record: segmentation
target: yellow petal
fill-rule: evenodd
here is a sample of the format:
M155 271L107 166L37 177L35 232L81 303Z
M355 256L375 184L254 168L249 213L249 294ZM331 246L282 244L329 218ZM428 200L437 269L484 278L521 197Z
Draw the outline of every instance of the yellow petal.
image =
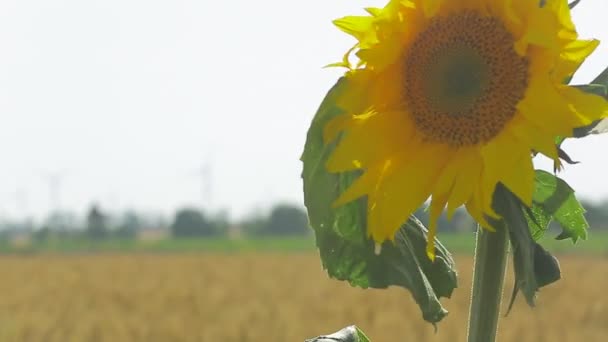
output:
M415 0L416 7L422 9L424 14L426 18L431 18L436 16L440 8L440 7L444 1L442 0Z
M351 35L358 40L360 45L365 46L373 45L378 42L373 25L375 20L373 17L365 16L347 16L333 21L334 25L346 33Z
M456 209L468 201L471 197L474 189L481 176L483 161L477 150L473 149L468 149L468 151L462 153L460 158L454 158L453 162L459 171L456 177L454 185L448 204L448 210L447 212L448 218L451 218Z
M369 70L357 69L358 70L353 70L346 73L344 82L345 82L343 91L337 95L335 100L336 106L344 110L349 114L360 114L368 111L370 107L370 103L369 99L366 95L369 89L374 76L373 72Z
M445 162L443 151L447 151L446 146L436 145L428 145L418 149L412 157L406 162L396 162L395 171L388 175L380 184L374 200L377 205L377 219L372 218L368 227L370 234L375 241L383 241L387 239L393 239L395 233L408 218L430 195L434 184Z
M596 49L599 44L599 40L577 40L571 42L562 49L560 56L556 63L553 73L555 82L561 83L567 77L571 77L589 55Z
M545 7L553 12L558 19L561 26L560 33L560 37L564 39L576 39L577 35L571 16L571 11L566 0L546 0Z
M516 43L517 49L520 53L526 49L530 44L542 47L556 51L559 51L561 44L559 33L562 28L562 26L555 12L546 6L540 7L537 1L512 1L513 8L517 16L521 18L525 25L525 29Z
M530 81L525 98L518 104L518 111L527 120L538 126L542 127L553 136L572 136L572 127L579 127L589 124L590 120L577 114L571 107L567 101L558 91L555 84L552 83L548 76L542 76L533 77Z
M525 151L520 156L520 157L516 162L514 166L506 171L501 178L502 183L522 201L526 206L530 207L532 204L532 199L535 187L535 175L533 162L529 152Z
M465 205L469 213L476 221L480 225L484 228L490 231L494 231L494 229L485 218L481 197L481 191L480 187L476 187L473 192L472 196Z
M558 159L558 153L555 141L555 136L552 135L541 126L539 126L528 120L522 115L518 115L512 119L507 128L518 140L523 142L532 149L543 154L552 159Z
M566 99L578 115L579 118L585 118L581 120L587 124L597 120L602 119L608 116L608 101L602 97L594 94L584 92L576 88L567 86L561 86L560 91L561 95Z
M389 159L383 163L379 163L368 169L343 192L333 204L334 207L343 205L360 197L368 194L376 190L379 182L386 173L389 172L391 164L391 160Z
M406 114L397 112L386 112L380 113L372 112L364 115L352 116L350 121L343 123L336 119L336 124L332 121L328 126L329 134L337 129L333 126L343 125L348 127L337 146L327 161L327 167L330 172L341 172L369 166L390 155L397 154L407 155L415 146L412 140L414 135L412 126L408 121Z
M446 204L449 195L449 191L445 193L434 194L431 202L429 220L429 227L428 231L426 251L427 255L432 262L435 258L435 247L434 240L436 235L437 229L437 221L443 210Z
M325 144L328 144L332 142L337 138L340 133L349 127L353 124L354 119L353 115L343 114L335 117L330 120L325 126L323 132L323 139Z
M510 131L506 130L482 149L482 156L484 160L484 176L489 182L484 188L484 195L493 194L496 183L501 182L512 192L520 198L526 205L530 206L532 201L532 196L534 189L534 171L530 148L512 135ZM485 202L492 202L492 197L486 197Z

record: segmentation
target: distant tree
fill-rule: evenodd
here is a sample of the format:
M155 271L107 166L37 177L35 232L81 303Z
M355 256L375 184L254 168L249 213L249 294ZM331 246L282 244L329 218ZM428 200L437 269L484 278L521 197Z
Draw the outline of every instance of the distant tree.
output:
M585 216L588 222L592 229L598 229L596 230L604 229L608 229L608 201L604 201L599 203L583 200L582 204L586 211Z
M183 237L206 236L216 235L219 233L215 226L207 219L205 217L201 211L193 208L185 208L180 210L176 213L174 221L171 226L171 232L174 237Z
M120 238L130 239L136 237L138 231L141 227L141 223L139 218L137 214L132 211L127 211L122 218L122 221L114 233L114 235Z
M476 230L477 226L476 222L465 209L461 207L455 211L450 223L452 227L452 231L457 233L468 232L472 232Z
M92 205L87 215L87 222L86 233L88 237L95 239L99 239L107 237L108 233L107 223L107 219L105 215L101 212L97 205Z
M51 234L51 230L48 226L44 226L39 229L34 231L31 237L35 240L33 241L43 242L49 239L49 238Z
M279 204L273 208L270 214L262 233L274 235L304 235L310 233L310 229L308 223L308 219L305 211L299 207L287 204Z
M224 210L214 213L214 214L209 220L216 234L223 234L221 235L227 234L231 224L230 223L228 212Z
M258 211L252 214L251 214L242 220L239 224L244 234L253 236L263 234L265 229L268 225L268 218L264 215L263 215Z
M475 221L471 217L466 210L462 208L456 209L452 218L448 219L445 211L437 218L437 230L444 233L451 232L468 232L476 229ZM425 205L415 210L414 215L428 228L430 220L429 211Z
M72 230L76 229L76 216L74 213L67 211L53 211L46 219L43 223L43 226L48 228L52 234L54 234L59 231L68 230Z

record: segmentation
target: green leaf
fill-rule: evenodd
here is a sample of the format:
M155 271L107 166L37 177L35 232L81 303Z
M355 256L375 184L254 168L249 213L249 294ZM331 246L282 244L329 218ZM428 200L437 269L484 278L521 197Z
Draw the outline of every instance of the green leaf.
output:
M329 92L312 121L302 157L303 164L304 198L308 213L310 223L315 232L316 241L323 265L331 277L347 281L352 285L364 288L385 288L394 284L409 289L421 309L423 318L433 324L439 321L448 313L439 302L439 297L449 297L456 286L456 273L453 259L447 250L436 240L436 262L431 262L426 255L425 249L427 232L423 225L414 218L405 223L395 237L395 241L384 243L380 255L375 254L373 241L367 238L367 199L363 198L333 209L332 204L341 192L345 189L359 176L358 172L336 174L326 172L325 165L328 157L336 144L325 145L323 141L323 129L327 122L343 112L335 105L336 98L345 87L347 80L343 78Z
M594 83L590 83L592 84L580 85L574 85L573 87L578 89L582 91L604 97L608 97L608 89L606 85L602 84Z
M532 237L536 241L543 237L551 222L552 218L549 214L544 211L540 206L533 203L533 206L530 208L524 208L524 213L528 223Z
M552 174L542 170L536 170L536 187L533 199L533 205L530 211L526 213L527 217L531 222L530 226L533 237L537 240L542 237L552 219L559 223L564 231L556 238L561 239L571 238L574 243L579 239L587 239L587 230L589 226L584 216L585 210L576 198L573 189L563 180Z
M353 325L345 328L335 333L329 335L325 335L319 336L315 338L305 340L305 342L370 342L369 338L357 327Z
M503 185L499 183L496 188L493 200L493 208L504 219L492 222L496 229L502 229L506 226L509 231L509 237L513 252L513 258L515 281L509 311L514 303L517 293L521 290L529 305L533 307L536 294L540 288L560 279L561 275L558 260L532 239L525 205Z
M608 67L607 67L590 83L595 84L599 84L603 85L608 86Z
M370 340L362 330L357 327L355 327L355 328L357 332L358 342L370 342Z

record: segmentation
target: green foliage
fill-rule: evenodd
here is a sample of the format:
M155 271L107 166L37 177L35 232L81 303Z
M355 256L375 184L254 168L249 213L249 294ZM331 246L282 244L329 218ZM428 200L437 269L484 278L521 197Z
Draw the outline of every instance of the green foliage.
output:
M71 253L94 252L122 252L126 253L147 252L155 253L160 252L180 253L184 252L213 253L257 253L276 252L289 253L312 252L316 250L314 237L305 236L263 237L250 237L239 239L233 239L225 237L166 238L157 240L142 240L111 237L92 244L90 239L80 236L52 236L47 240L32 239L28 245L24 246L13 245L0 230L0 253ZM598 257L608 255L608 230L599 231L592 231L589 240L580 241L575 245L558 240L545 238L538 242L552 254L583 255ZM472 255L475 248L475 235L471 233L459 233L455 234L442 234L443 245L449 246L453 254Z
M574 243L579 239L587 239L587 229L589 226L584 216L585 212L582 206L575 197L574 191L566 182L552 174L541 170L536 170L536 187L533 199L533 205L530 211L526 212L533 238L537 240L542 236L549 226L552 219L556 221L562 227L563 231L556 239L565 239L570 238Z
M44 226L39 229L34 232L33 231L32 237L34 241L41 242L48 240L51 235L51 230L48 226Z
M121 224L118 227L112 234L116 237L126 239L132 239L136 237L137 233L141 227L141 223L139 218L135 212L129 211L124 214Z
M93 239L99 239L106 238L109 234L107 223L107 219L105 215L101 211L97 205L93 205L90 209L87 215L87 221L86 232L87 236Z
M174 237L183 237L206 236L212 236L220 234L219 230L205 217L201 211L193 208L183 208L176 213L174 221L171 226L171 232Z
M586 219L593 231L604 230L608 230L608 201L604 200L603 202L597 203L583 200L581 203L586 212L585 215Z
M608 87L608 67L607 67L590 83L593 84L600 84L605 86ZM608 94L604 95L607 96Z
M384 243L380 254L375 253L374 244L366 235L366 198L361 199L334 209L332 205L338 195L360 175L356 172L331 174L325 170L325 163L335 145L325 145L323 141L323 129L326 123L342 112L335 105L335 100L346 80L342 78L328 94L320 107L311 124L302 158L303 164L304 195L310 222L314 230L323 265L331 277L348 281L351 285L366 288L385 288L392 285L397 285L409 289L421 309L424 320L434 323L439 321L448 313L439 302L439 297L449 297L456 286L456 273L450 253L436 240L436 258L434 263L427 258L425 250L426 242L426 230L419 221L412 217L396 235L395 241Z
M300 206L284 203L279 203L273 207L267 216L258 212L242 220L239 224L245 234L249 236L302 236L311 234L306 213Z
M267 216L263 215L259 211L245 218L239 222L239 225L246 236L252 237L264 235L264 234L259 233L264 231L266 228L268 220Z
M335 333L328 335L323 335L312 339L308 339L304 342L370 342L369 338L356 326L349 326Z
M279 204L273 208L265 225L260 233L271 235L304 235L309 232L307 214L300 207L284 204Z

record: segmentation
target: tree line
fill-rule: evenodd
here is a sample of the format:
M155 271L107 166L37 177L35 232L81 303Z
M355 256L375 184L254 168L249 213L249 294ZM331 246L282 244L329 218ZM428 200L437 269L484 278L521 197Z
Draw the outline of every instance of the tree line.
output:
M46 240L52 237L58 238L82 237L96 240L111 238L135 238L143 231L154 229L161 229L170 237L179 238L236 236L245 237L282 236L300 236L312 234L305 210L300 206L284 203L275 205L268 213L258 213L236 222L231 222L225 215L217 214L213 215L194 207L189 207L178 209L169 221L152 224L133 212L127 212L119 219L107 214L98 205L92 205L88 211L84 222L79 225L72 224L71 227L67 227L66 219L51 219L39 227L30 227L26 229L7 229L6 226L0 230L0 239L8 237L16 231L28 231L33 239L40 240ZM439 231L445 233L469 232L474 231L476 226L474 221L463 208L459 208L450 221L445 214L439 217L437 226ZM585 215L590 225L592 230L608 230L608 200L601 202L582 201L586 211ZM429 214L425 208L420 208L414 214L428 227ZM550 229L558 231L559 227L553 222Z
M41 241L53 238L59 239L72 238L85 238L95 240L114 238L132 239L147 231L164 231L169 237L180 238L207 237L219 237L237 234L244 237L255 236L287 236L306 235L312 233L308 226L307 214L304 209L296 205L282 203L276 205L267 213L259 212L242 220L233 223L223 214L210 214L201 209L193 207L187 207L177 210L170 220L150 220L131 211L124 214L120 217L113 216L105 212L97 205L92 205L88 210L83 221L79 223L75 223L74 215L52 215L44 223L37 227L30 224L4 224L0 229L0 239L18 235L28 234L35 240Z

